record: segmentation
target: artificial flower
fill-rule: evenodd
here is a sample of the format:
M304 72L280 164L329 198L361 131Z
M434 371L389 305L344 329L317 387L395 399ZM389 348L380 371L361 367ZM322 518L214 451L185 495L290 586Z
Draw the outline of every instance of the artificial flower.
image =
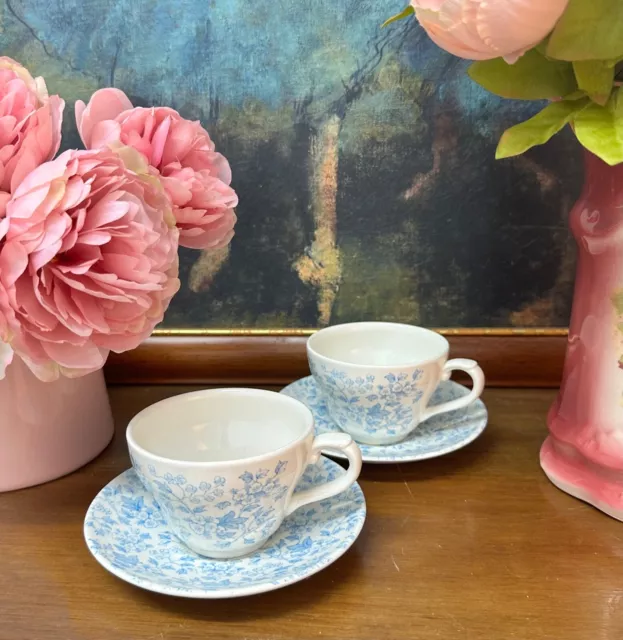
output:
M439 46L450 53L463 58L475 60L484 60L502 57L511 64L528 50L535 46L551 32L565 10L569 0L409 0L418 20L432 40Z
M162 319L172 297L178 289L178 234L170 209L170 203L158 180L147 174L148 167L141 155L131 150L98 149L83 151L70 150L34 169L18 185L6 206L6 216L0 225L0 299L0 335L42 380L54 380L61 374L72 377L101 369L110 351L123 352L139 345Z
M82 140L87 148L100 148L120 143L132 147L141 153L161 178L172 205L173 214L180 232L180 245L197 249L220 248L231 240L236 219L234 209L239 201L231 185L231 169L225 157L215 151L215 146L208 133L199 122L186 120L178 112L166 107L139 108L134 106L122 91L108 87L95 92L87 105L79 100L76 104L76 121Z
M3 214L11 193L27 174L42 163L52 158L59 149L64 101L58 96L49 96L43 78L35 78L20 64L8 57L0 57L0 218Z

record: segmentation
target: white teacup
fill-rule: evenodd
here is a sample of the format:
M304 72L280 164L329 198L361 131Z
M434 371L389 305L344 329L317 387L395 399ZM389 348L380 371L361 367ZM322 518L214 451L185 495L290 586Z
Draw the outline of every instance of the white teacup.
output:
M126 435L133 466L146 489L153 494L173 532L193 551L212 558L234 558L259 549L279 527L285 517L303 505L333 496L345 490L356 481L361 469L361 452L348 434L325 434L314 438L314 420L308 408L296 400L273 392L249 389L217 389L184 394L161 401L140 412L129 424ZM351 462L347 472L331 482L293 495L294 490L307 465L317 461L322 450L331 450L345 454Z
M474 360L456 359L448 361L449 343L444 337L430 330L410 325L380 322L362 322L334 326L321 330L310 337L307 344L308 359L313 376L324 396L330 416L336 424L358 442L377 445L392 444L404 439L425 420L433 416L468 406L480 396L484 387L484 373ZM468 395L439 405L428 407L428 402L440 382L449 379L453 370L463 370L473 379L473 389Z

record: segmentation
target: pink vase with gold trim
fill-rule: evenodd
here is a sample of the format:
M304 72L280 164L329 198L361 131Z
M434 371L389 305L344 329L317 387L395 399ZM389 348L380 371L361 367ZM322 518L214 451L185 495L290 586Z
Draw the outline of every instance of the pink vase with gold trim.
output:
M562 490L591 504L614 517L623 520L623 165L610 166L586 151L586 172L584 189L570 216L570 225L578 245L578 264L572 313L562 386L548 417L549 436L541 449L541 466L551 481Z
M98 455L110 442L114 429L105 381L101 371L76 379L61 378L57 381L45 383L37 379L20 359L15 357L13 362L7 369L5 378L0 381L0 491L8 491L38 484L63 476L84 465Z

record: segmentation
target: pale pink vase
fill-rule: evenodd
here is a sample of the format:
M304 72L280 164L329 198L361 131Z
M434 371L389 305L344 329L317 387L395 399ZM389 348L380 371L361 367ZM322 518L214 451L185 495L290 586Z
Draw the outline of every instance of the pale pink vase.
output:
M570 225L578 244L578 263L572 315L562 384L559 394L548 415L549 436L541 449L541 466L552 482L562 490L591 504L614 517L623 520L623 369L621 364L623 360L623 165L609 166L593 155L586 151L586 172L584 189L570 216Z
M38 484L63 476L86 464L100 453L111 440L114 429L105 381L101 371L76 379L61 378L57 381L45 383L38 380L20 359L16 358L8 368L5 379L0 380L0 491L8 491Z

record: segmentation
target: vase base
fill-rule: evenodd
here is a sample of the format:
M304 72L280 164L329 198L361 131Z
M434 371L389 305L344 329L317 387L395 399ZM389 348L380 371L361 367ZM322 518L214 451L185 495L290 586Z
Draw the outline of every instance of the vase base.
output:
M591 505L617 520L623 521L623 468L619 470L605 467L594 463L588 459L573 445L565 443L550 435L541 447L540 458L541 467L551 482L561 490Z
M93 440L89 444L89 448L80 452L80 457L72 457L68 460L62 459L56 459L54 463L42 468L41 467L29 468L23 473L18 476L13 475L7 476L0 472L0 494L42 485L64 477L82 468L97 458L109 445L114 435L114 429L112 421L110 431L103 431Z
M0 416L0 493L38 485L64 476L85 465L99 455L109 445L114 433L114 423L103 373L101 370L82 377L71 379L62 377L52 382L43 382L37 379L23 362L16 358L7 370L7 375L0 383L0 405L2 409Z

